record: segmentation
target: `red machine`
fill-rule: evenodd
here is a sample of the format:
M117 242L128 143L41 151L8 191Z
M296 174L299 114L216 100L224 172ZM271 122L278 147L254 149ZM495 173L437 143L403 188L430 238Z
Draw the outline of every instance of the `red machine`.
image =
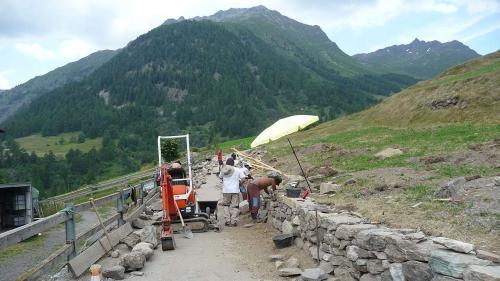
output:
M158 142L163 138L186 138L188 151L187 155L188 159L189 174L187 175L183 167L172 167L168 168L161 164L161 151L160 154L160 181L162 197L163 221L161 235L161 243L163 251L175 249L174 230L174 224L182 223L188 225L192 232L207 232L209 227L210 211L206 213L199 212L200 208L196 198L196 191L193 185L191 175L191 164L189 150L189 138L187 134L186 136L166 137L159 137Z

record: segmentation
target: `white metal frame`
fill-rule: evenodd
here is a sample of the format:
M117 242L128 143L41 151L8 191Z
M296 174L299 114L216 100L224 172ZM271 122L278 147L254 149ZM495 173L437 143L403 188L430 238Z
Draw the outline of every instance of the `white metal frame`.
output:
M187 135L167 136L158 136L158 142L157 140L158 149L158 153L159 167L163 166L162 165L161 144L161 140L164 139L181 139L185 138L186 140L187 155L188 171L189 178L185 179L179 179L173 181L181 181L185 180L189 181L189 188L187 193L186 194L178 195L174 195L174 199L177 200L183 200L181 199L187 200L190 195L193 191L192 176L192 168L190 150L189 138L189 134L185 134Z

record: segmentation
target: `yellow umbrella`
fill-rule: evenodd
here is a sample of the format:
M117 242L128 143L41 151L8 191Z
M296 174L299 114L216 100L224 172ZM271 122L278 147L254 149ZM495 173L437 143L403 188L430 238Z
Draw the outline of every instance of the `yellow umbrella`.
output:
M272 125L261 132L251 144L252 148L278 139L282 137L298 131L305 128L310 125L318 121L320 117L311 115L295 115L293 116L287 117L279 120Z

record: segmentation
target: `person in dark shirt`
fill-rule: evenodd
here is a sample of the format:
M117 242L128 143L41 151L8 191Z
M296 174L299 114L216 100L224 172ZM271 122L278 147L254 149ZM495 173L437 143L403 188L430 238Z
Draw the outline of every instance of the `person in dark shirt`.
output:
M248 199L250 213L253 221L258 223L258 217L257 217L260 206L260 191L263 190L266 194L271 195L269 189L270 186L274 195L276 188L282 181L282 177L278 175L271 176L261 177L254 180L247 185Z

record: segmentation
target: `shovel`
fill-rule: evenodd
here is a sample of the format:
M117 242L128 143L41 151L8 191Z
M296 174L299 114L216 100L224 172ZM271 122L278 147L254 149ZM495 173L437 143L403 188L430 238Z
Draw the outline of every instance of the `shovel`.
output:
M190 228L185 225L182 215L178 206L176 202L176 200L174 200L174 204L176 208L178 214L180 218L182 226L182 232L184 237L188 239L192 239L193 238L193 234Z

